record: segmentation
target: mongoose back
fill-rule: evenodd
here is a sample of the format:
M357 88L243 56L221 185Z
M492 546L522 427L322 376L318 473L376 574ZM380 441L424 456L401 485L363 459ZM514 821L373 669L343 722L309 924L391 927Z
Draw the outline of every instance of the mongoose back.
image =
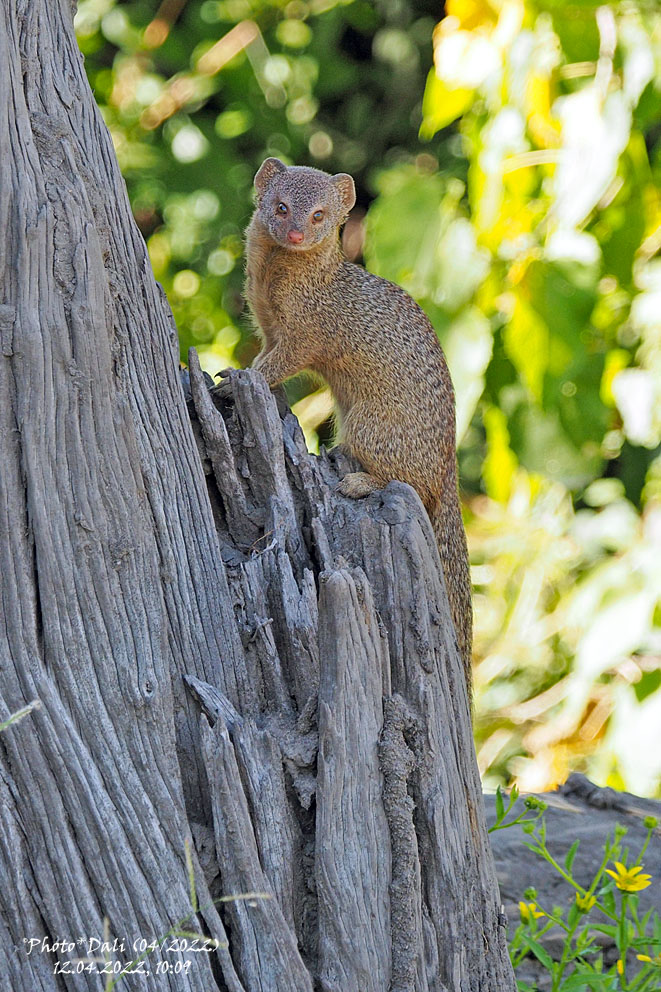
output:
M339 229L355 202L354 180L347 174L330 175L310 167L288 167L275 158L267 158L256 175L257 206L247 231L246 295L263 339L263 348L253 364L272 387L306 368L321 374L331 388L337 405L340 442L361 464L365 471L347 474L338 486L342 495L355 498L363 497L397 479L415 487L430 517L438 543L456 633L469 687L471 683L472 609L467 547L457 492L454 391L439 339L423 311L402 288L344 260L339 243Z

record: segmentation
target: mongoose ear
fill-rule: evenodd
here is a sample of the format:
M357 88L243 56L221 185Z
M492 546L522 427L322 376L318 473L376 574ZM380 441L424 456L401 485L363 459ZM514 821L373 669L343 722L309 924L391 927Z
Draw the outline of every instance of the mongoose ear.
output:
M351 210L356 201L356 195L354 181L350 175L343 173L332 176L330 182L336 188L343 206L347 212Z
M254 181L254 185L260 197L263 195L274 176L278 173L286 171L286 166L277 158L270 157L263 162L255 176Z

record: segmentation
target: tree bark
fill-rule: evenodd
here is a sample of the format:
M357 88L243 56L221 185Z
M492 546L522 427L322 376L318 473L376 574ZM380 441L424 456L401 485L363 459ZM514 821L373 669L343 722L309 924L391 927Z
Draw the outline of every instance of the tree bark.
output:
M295 418L254 372L236 373L229 401L209 393L193 354L190 375L192 426L177 368L176 330L135 225L108 135L87 85L65 0L5 0L0 21L0 209L5 236L0 257L1 420L0 465L1 719L36 698L42 706L0 735L0 988L29 992L100 989L102 969L137 958L143 945L179 927L217 939L217 949L191 952L171 938L153 949L117 988L275 992L427 992L514 989L473 751L468 703L432 530L414 491L396 482L366 501L351 502L334 494L343 455L309 456ZM111 947L86 965L104 932Z

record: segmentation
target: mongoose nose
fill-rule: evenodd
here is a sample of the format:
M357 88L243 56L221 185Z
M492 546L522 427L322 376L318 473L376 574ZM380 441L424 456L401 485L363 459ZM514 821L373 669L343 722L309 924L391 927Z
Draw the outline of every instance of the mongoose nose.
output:
M296 230L289 230L287 236L289 241L294 244L300 244L304 239L304 233Z

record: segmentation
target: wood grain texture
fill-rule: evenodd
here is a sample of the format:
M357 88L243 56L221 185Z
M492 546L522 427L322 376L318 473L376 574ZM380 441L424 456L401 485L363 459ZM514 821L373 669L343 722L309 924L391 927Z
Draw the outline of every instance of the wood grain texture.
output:
M0 518L2 714L38 697L43 706L2 736L4 802L0 814L2 865L0 912L5 930L0 971L12 990L99 989L99 976L54 974L55 955L25 952L24 937L101 937L106 916L111 936L153 939L191 913L184 844L191 834L185 800L205 803L197 708L181 680L183 666L220 684L237 700L231 660L244 654L233 617L202 473L178 379L174 327L149 269L145 247L133 221L109 136L92 99L72 32L70 3L7 1L0 13L0 160L2 244L0 267L3 354L0 364ZM188 974L126 979L127 987L194 990L216 982L208 954L191 956ZM222 933L220 918L210 910L208 926Z
M88 972L57 974L55 965L80 953L26 953L24 938L118 937L128 945L120 960L130 961L133 940L158 938L179 923L218 939L217 951L193 954L158 947L148 958L148 974L124 976L118 989L263 992L477 992L513 990L493 868L483 821L465 688L433 535L418 496L400 483L357 503L336 495L337 477L349 467L340 453L312 458L282 394L273 395L255 372L234 373L228 399L209 393L192 354L189 410L178 371L176 331L133 219L107 131L94 104L74 40L69 0L5 0L0 18L0 219L4 236L0 253L0 624L1 718L35 698L43 705L0 737L0 989L21 992L99 990L102 979ZM269 899L213 902L248 890L265 892ZM178 962L187 967L177 974L157 967ZM192 851L193 897L185 854Z
M194 352L189 356L202 459L213 481L210 492L251 673L249 679L262 708L249 717L280 744L285 776L278 796L276 771L268 772L269 801L283 823L288 803L300 833L277 844L284 863L270 869L273 877L294 878L300 865L305 882L286 917L294 924L301 956L323 992L358 989L362 992L435 992L513 988L501 912L484 822L465 686L431 525L414 490L397 482L362 502L344 499L334 492L339 475L349 467L341 451L312 458L280 392L270 393L261 377L250 371L233 372L230 387L207 395ZM247 544L248 525L223 510L239 484L242 491L235 503L249 520L262 519L263 539ZM269 460L275 459L267 490L261 486L265 462L255 438L269 424ZM212 722L227 709L197 687L197 695ZM255 773L238 775L249 806L255 802ZM220 438L227 472L217 473L213 438ZM227 731L231 740L245 752L245 725Z

